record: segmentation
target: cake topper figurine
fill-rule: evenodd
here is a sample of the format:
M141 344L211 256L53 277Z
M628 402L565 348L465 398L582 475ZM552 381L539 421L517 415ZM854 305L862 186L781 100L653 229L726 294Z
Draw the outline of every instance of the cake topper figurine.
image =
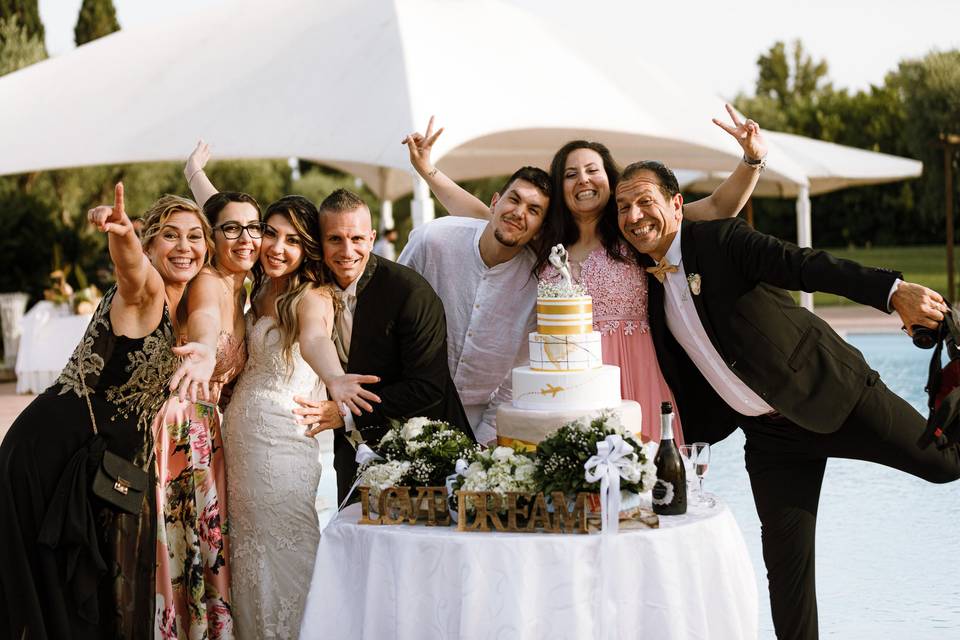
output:
M572 288L572 279L568 263L568 252L562 244L558 244L553 246L549 257L549 261L560 274L563 279L564 284L568 289Z

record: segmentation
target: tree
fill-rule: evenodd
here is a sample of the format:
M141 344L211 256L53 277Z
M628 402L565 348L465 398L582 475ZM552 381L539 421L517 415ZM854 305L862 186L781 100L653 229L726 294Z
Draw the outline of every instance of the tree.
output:
M748 114L769 129L803 134L802 124L810 115L810 110L822 98L833 93L832 84L827 81L828 66L825 60L815 61L805 50L801 41L796 40L790 50L783 41L776 41L768 51L757 58L758 76L753 97L738 95L734 102L741 111Z
M44 43L45 33L44 26L40 17L37 0L0 0L0 18L16 17L29 38L37 38L43 47L44 57L46 57L46 51Z
M17 14L0 18L0 76L1 76L44 59L47 57L45 49L41 38L30 34L20 23Z
M887 82L898 90L903 101L905 113L905 138L913 156L924 161L924 188L919 199L920 209L924 212L923 221L942 238L945 216L944 204L945 182L943 150L933 146L941 134L960 134L960 50L933 52L918 60L901 61L897 72L888 75ZM954 183L948 186L957 193L959 177L956 153L952 159Z
M116 13L112 0L83 0L75 30L75 44L79 46L119 30L120 26L117 20Z

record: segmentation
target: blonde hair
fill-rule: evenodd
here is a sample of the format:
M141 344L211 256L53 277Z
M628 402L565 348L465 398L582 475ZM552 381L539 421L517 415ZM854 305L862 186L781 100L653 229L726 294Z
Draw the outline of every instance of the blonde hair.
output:
M173 214L181 212L194 214L200 222L204 237L206 248L204 263L210 265L214 252L214 245L211 225L202 210L194 201L178 196L166 194L151 205L142 217L143 225L141 232L141 243L144 249L148 249L154 239L160 232L168 220Z
M293 226L300 240L304 258L297 269L287 277L275 301L277 320L276 326L280 333L281 351L287 366L287 376L291 374L293 367L293 348L299 337L299 322L297 311L300 301L308 291L321 287L330 288L325 275L320 237L319 216L317 209L309 200L301 196L285 196L267 207L263 217L264 222L274 215L281 215ZM269 280L258 263L254 271L254 297ZM339 301L336 296L332 296L335 304Z

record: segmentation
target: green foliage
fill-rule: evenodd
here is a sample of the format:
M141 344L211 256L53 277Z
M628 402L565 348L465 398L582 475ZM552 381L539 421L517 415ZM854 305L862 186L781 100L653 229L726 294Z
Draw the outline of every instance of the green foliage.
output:
M45 59L47 55L41 36L31 35L20 23L17 15L8 15L0 18L0 77L19 69Z
M75 44L79 46L119 30L120 28L112 0L83 0L75 29Z
M875 244L917 244L944 241L944 214L943 153L931 145L941 132L960 133L960 51L934 52L919 60L901 62L898 70L888 74L883 85L852 93L834 88L827 78L827 63L812 61L798 41L791 53L780 41L758 59L758 78L754 97L741 95L734 101L738 109L757 120L766 129L789 132L850 146L923 160L925 173L919 180L849 189L813 198L814 245L867 246ZM758 198L754 202L756 226L762 231L790 239L796 237L794 202Z
M264 208L270 203L291 192L290 170L285 161L279 160L232 160L228 161L214 161L207 166L206 173L217 189L241 191L253 195ZM185 181L179 172L179 183L185 188ZM178 165L178 172L183 166Z
M10 180L0 184L0 230L0 254L3 258L3 266L0 270L0 292L23 291L35 298L41 297L43 291L49 284L49 274L51 270L49 248L46 254L36 251L41 247L53 247L59 234L49 220L49 204L40 198L9 188Z
M0 18L16 18L25 30L28 37L38 39L43 49L43 58L47 55L44 43L45 31L40 16L37 0L0 0ZM1 40L5 36L0 36Z
M914 282L941 292L945 293L947 288L946 265L946 248L942 246L912 246L857 248L846 248L826 249L831 253L839 257L849 259L864 265L888 268L903 272L906 281ZM857 304L844 298L830 294L815 293L814 300L816 306L835 305L852 305Z
M904 132L911 154L924 162L923 188L920 192L918 203L926 228L940 229L938 235L942 238L945 215L945 191L944 150L934 146L942 134L960 135L960 50L933 52L921 59L901 62L896 73L888 74L887 83L897 88L903 101L905 115ZM958 150L955 149L952 158L953 183L949 186L954 192L954 216L960 207L956 194L960 180L957 161Z

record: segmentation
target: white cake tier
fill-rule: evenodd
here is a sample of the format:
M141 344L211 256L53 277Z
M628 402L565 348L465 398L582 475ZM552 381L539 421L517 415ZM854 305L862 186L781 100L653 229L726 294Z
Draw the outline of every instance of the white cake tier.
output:
M547 372L534 370L529 367L517 367L512 370L513 404L516 408L549 411L582 410L595 410L617 406L621 403L620 386L620 368L612 365L603 365L599 368L576 372L554 371Z
M590 417L597 414L597 410L537 411L523 410L503 403L497 410L497 423L498 443L505 446L519 445L526 448L532 448L545 437L564 424L583 417ZM622 425L629 431L640 435L642 428L641 406L636 402L631 400L624 400L615 405L614 410L619 416Z
M536 371L582 371L602 367L601 333L592 330L590 333L574 335L545 335L538 333L529 333L530 368Z
M592 299L589 295L572 298L537 298L537 333L548 335L565 335L586 334L593 331Z

